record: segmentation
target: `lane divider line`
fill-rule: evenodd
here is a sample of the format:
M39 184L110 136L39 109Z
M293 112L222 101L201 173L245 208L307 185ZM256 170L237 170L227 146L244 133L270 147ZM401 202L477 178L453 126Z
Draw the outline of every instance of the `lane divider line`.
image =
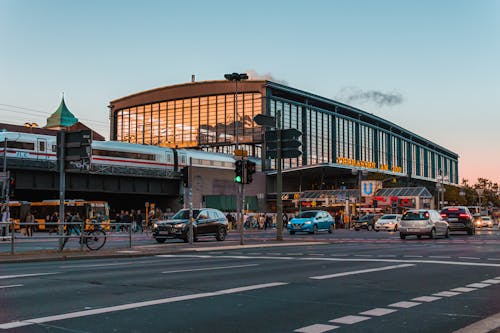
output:
M378 316L377 317L386 315L398 311L394 309L382 308L375 308L370 310L358 313L361 315L376 316Z
M415 302L405 301L401 301L396 303L394 303L387 306L401 308L410 308L421 304L423 303Z
M442 299L442 297L428 296L422 296L420 297L414 298L410 301L427 302L432 302L437 300Z
M382 271L408 267L415 266L415 264L403 264L399 265L394 265L376 268L345 272L333 274L318 276L314 276L308 278L313 279L319 280L346 276L353 275Z
M52 272L50 273L38 273L26 274L12 275L8 275L0 276L0 279L10 279L15 278L30 277L41 276L57 274L60 272Z
M331 320L329 320L329 322L343 324L353 324L370 319L372 318L370 317L353 315L349 315L347 316L346 316L338 318Z
M25 285L22 284L18 284L14 285L0 285L0 289L12 288L17 287L21 287Z
M314 324L309 326L308 326L294 330L294 332L305 333L322 333L335 329L340 327L338 326L329 325L321 324Z
M461 294L460 292L442 291L444 292L435 293L431 295L438 296L450 297L455 296Z
M248 267L259 266L259 264L249 264L245 265L240 265L226 266L212 267L204 268L192 269L178 270L166 271L160 272L163 274L167 274L178 273L187 272L200 271L215 270L228 269L235 268Z
M242 292L274 287L289 284L282 282L275 282L263 284L252 285L209 292L187 295L166 298L132 303L81 311L79 311L43 317L34 318L0 324L0 329L9 329L37 324L82 317L107 313L158 305L183 301L217 296L238 293Z

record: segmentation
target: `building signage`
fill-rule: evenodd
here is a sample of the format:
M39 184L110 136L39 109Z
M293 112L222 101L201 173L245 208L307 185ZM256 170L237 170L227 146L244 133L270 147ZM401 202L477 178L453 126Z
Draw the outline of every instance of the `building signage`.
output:
M376 191L381 188L382 188L382 182L380 181L375 181L372 180L368 181L361 181L361 196L364 197L369 197L374 196Z
M377 164L374 162L359 160L357 160L349 158L341 157L337 157L336 162L337 160L337 164L347 165L351 166L368 168L375 169L377 168ZM392 166L390 171L402 173L402 168L399 166ZM378 169L383 170L389 171L389 166L386 164L379 164Z

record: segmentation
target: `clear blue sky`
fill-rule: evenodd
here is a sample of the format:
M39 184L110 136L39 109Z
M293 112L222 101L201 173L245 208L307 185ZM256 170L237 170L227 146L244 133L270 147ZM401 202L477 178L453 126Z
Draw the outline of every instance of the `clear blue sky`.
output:
M500 184L500 0L394 1L333 1L126 1L0 0L0 122L20 124L33 120L44 127L47 117L58 107L63 91L68 106L75 116L95 130L107 136L109 132L108 101L139 91L190 81L191 74L195 74L198 81L222 79L224 73L252 70L262 75L267 74L296 88L343 101L345 91L378 92L401 95L402 103L390 106L380 106L370 100L355 100L350 104L389 120L458 153L460 157L460 176L475 182L478 177L485 177Z

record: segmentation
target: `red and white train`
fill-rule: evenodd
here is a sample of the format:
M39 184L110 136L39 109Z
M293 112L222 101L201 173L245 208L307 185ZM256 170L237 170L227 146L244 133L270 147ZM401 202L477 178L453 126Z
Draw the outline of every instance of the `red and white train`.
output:
M135 168L166 171L179 171L187 165L221 169L234 169L234 157L230 155L186 149L177 149L148 145L134 144L116 141L93 141L91 147L92 151L90 163L92 167L108 167ZM0 158L5 156L9 159L23 159L45 161L57 161L57 140L56 136L16 132L0 132Z

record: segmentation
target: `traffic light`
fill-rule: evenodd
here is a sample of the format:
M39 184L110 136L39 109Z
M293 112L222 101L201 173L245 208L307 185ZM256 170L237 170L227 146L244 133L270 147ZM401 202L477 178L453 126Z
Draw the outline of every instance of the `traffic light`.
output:
M246 182L244 183L248 184L252 183L253 179L253 175L256 171L256 163L248 160L247 162L246 160Z
M242 160L236 160L235 163L235 173L234 182L237 183L243 183L244 167L244 161Z
M14 177L10 177L9 182L9 196L14 196L16 187L16 181Z
M185 167L181 170L182 174L182 178L183 186L185 187L189 187L189 171L188 167Z
M302 134L299 130L293 128L289 129L265 131L266 151L266 158L271 159L276 159L278 154L278 148L277 150L278 142L276 141L281 140L281 158L295 158L299 157L303 153L299 150L302 144L299 138ZM280 132L281 136L277 137Z

